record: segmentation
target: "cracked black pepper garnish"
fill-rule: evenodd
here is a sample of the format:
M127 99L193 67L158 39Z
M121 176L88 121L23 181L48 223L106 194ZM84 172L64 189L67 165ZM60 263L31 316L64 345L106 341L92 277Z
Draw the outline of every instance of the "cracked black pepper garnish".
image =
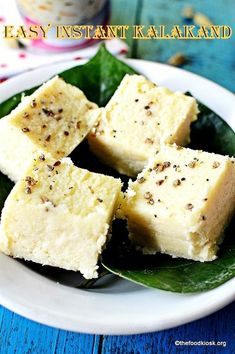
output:
M27 176L26 176L25 180L29 186L34 186L38 183L37 182L33 177Z
M88 186L89 189L92 194L94 194L94 191L92 187L90 186Z
M61 161L57 161L52 165L55 167L59 166L61 163Z
M158 164L153 168L157 171L155 172L160 172L164 171L165 168L163 164Z
M49 171L53 171L54 169L54 167L50 165L47 165Z
M155 199L151 198L149 199L148 200L148 204L153 205L154 204L154 200Z
M53 111L46 108L42 108L42 110L45 114L45 115L49 117L53 117L54 116L54 112Z
M45 140L46 142L50 142L51 138L51 135L48 135Z
M180 185L181 185L181 181L178 179L177 179L173 181L173 186L176 187Z
M45 161L45 155L43 154L42 153L39 157L40 162L41 161Z
M139 183L142 183L146 181L146 180L143 176L137 179L138 184Z
M45 196L41 196L41 200L43 204L49 202L49 199Z
M191 161L188 165L189 168L194 168L196 166L196 162L195 161Z
M167 161L163 163L163 165L166 169L167 168L171 166L171 163L168 161Z
M29 132L31 130L27 127L23 127L25 128L22 128L22 131L25 133Z
M206 220L206 216L205 215L201 215L200 220L201 221L205 221Z
M33 99L31 103L31 107L34 108L37 106L37 103L35 99Z
M149 144L153 144L154 142L152 139L148 138L145 140L145 143Z
M29 113L28 112L24 112L23 117L23 118L27 118L25 119L29 118Z
M81 128L81 121L78 121L76 124L76 128L79 129Z
M145 200L146 199L148 199L152 198L152 194L150 192L146 192L144 195Z
M214 169L218 168L220 165L220 163L216 161L214 161L212 167Z
M193 208L193 204L189 203L186 205L186 209L188 210L192 210Z
M30 187L26 187L25 190L26 195L27 194L31 194L31 188Z

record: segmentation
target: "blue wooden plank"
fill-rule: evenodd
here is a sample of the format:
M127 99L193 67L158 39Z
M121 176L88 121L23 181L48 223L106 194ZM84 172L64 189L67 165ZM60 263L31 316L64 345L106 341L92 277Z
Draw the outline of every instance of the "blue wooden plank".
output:
M136 19L136 15L138 17L139 4L139 0L112 0L111 7L111 12L110 23L116 25L127 25L131 26L135 24ZM127 42L130 47L130 57L131 55L134 43L132 39L132 33L128 31L127 34Z
M42 325L26 319L0 306L0 354L10 354L15 353L19 354L23 353L58 354L62 353L65 354L86 354L92 353L96 354L97 352L94 347L94 343L95 336L86 334L82 334L65 331ZM96 337L96 345L98 349L99 336Z
M178 52L183 52L190 61L183 68L208 78L235 92L235 36L233 35L231 39L225 40L168 40L138 40L138 48L136 56L140 58L162 62L166 62L172 55ZM206 0L208 1L200 0L194 1L190 0L184 1L157 0L142 0L144 1L140 23L147 26L151 24L172 26L176 24L180 25L185 24L181 14L182 10L185 5L191 5L195 10L205 14L216 24L233 26L235 22L235 4L234 0Z
M176 353L180 352L185 353L192 352L196 354L201 353L235 353L235 302L215 314L198 321L166 331L148 334L128 336L104 336L102 354L121 353L144 353L148 354L157 353ZM25 319L3 308L0 308L0 322L1 326L0 331L0 353L6 354L17 353L68 353L95 354L99 352L100 336L87 335L59 330L44 326ZM226 347L189 347L179 347L175 346L175 340L208 341L226 341Z
M93 335L76 333L72 332L64 331L60 330L59 332L58 339L56 345L56 349L55 353L58 354L84 354L95 353L94 349L94 345L98 342L95 343Z
M206 353L211 353L215 354L224 353L235 353L235 301L234 303L214 314L205 318L186 325L180 326L170 330L147 334L127 336L105 336L103 342L103 349L102 354L111 354L116 353L120 354L129 353L150 354L157 353L162 354L167 353L191 353L195 354ZM207 342L212 341L216 341L226 342L226 347L222 346L176 346L174 342L177 341L203 341Z
M37 323L28 320L5 309L1 306L0 311L1 324L0 331L0 342L1 344L0 349L2 354L23 353L39 353L39 349L42 354L50 353L54 353L56 348L56 343L59 330L49 327L40 325Z

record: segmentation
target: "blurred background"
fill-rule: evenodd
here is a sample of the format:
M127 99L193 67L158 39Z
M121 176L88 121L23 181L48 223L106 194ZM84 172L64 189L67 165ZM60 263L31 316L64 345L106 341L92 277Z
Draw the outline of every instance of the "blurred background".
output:
M57 22L74 24L78 23L93 24L125 24L132 25L137 24L148 25L153 24L157 26L162 24L170 27L174 25L193 24L200 25L209 24L228 25L233 28L235 23L235 0L229 0L125 0L73 0L69 1L61 0L57 1L53 0L17 0L19 9L16 9L16 0L0 1L0 24L9 23L39 23L36 14L36 5L43 10L53 5L53 3L66 5L73 13L73 17L65 18L72 15L61 9L62 17L57 17ZM235 93L235 32L229 40L132 40L130 31L127 41L113 40L107 42L108 49L115 55L126 55L132 58L138 58L175 65L203 76L214 81ZM11 41L1 40L0 46L0 80L3 81L9 77L28 69L32 69L38 66L45 65L64 60L86 58L93 56L98 47L97 41L90 43L81 43L78 47L68 48L66 52L62 50L52 51L48 47L42 51L25 43L25 47ZM74 16L77 10L79 17ZM44 19L48 22L48 17ZM51 13L55 13L55 9Z
M184 62L181 66L186 69L210 79L235 92L235 1L233 0L164 0L112 0L112 8L111 23L116 24L134 24L136 23L146 25L154 24L156 25L165 24L171 26L177 24L181 25L190 23L186 17L187 13L187 8L192 8L193 12L205 15L214 24L232 26L234 33L229 40L148 40L133 40L128 37L128 43L130 47L129 57L157 61L165 63L174 55L178 53L182 54L185 58Z

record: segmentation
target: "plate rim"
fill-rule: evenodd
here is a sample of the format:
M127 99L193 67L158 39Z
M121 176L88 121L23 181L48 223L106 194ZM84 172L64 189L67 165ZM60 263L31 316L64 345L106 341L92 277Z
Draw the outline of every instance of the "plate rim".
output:
M83 333L98 334L118 335L137 334L162 330L167 329L193 321L206 316L220 309L235 300L235 290L226 294L226 288L235 284L235 278L234 278L212 290L197 294L209 293L213 294L218 291L222 291L225 295L221 301L209 305L205 311L205 306L200 309L196 308L189 314L184 314L183 318L168 317L146 324L139 323L131 327L128 325L124 326L119 324L115 326L115 323L99 324L90 322L82 323L77 320L72 323L66 322L61 316L57 314L57 320L52 316L36 316L33 307L12 301L0 291L0 303L7 308L31 320L57 328ZM126 63L134 67L142 67L144 72L144 66L148 65L166 69L170 72L177 72L200 81L207 86L212 86L223 95L227 96L229 101L235 98L234 94L225 88L212 81L193 73L180 68L172 67L166 64L151 61L136 59L121 59ZM0 85L0 93L5 90L7 91L15 86L19 87L19 83L25 78L32 77L33 73L48 72L47 78L51 77L49 73L50 69L57 69L56 72L60 72L68 67L84 64L88 60L81 60L79 61L70 61L53 64L47 67L43 67L27 72L21 74L8 80ZM235 113L235 106L230 113ZM44 276L37 275L45 280ZM153 290L157 292L162 290ZM231 126L231 122L227 123ZM225 122L228 119L224 118ZM65 286L59 285L65 288ZM224 287L225 291L223 292Z

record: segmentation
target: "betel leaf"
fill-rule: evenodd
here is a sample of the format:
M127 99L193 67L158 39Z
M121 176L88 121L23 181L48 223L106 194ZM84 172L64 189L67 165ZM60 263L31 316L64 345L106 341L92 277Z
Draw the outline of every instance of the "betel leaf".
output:
M85 95L91 100L96 103L100 106L104 106L112 96L120 82L125 74L132 74L136 73L136 71L110 54L106 49L102 44L98 52L89 62L82 66L70 69L60 74L60 75L65 81L77 86L84 91Z
M115 221L116 225L112 237L111 241L108 246L103 255L102 264L108 270L121 277L147 287L157 288L163 290L182 293L190 293L212 289L222 284L235 276L235 241L234 236L235 218L227 230L225 239L218 254L218 258L212 262L199 262L178 258L173 258L169 256L161 254L153 255L144 255L140 252L135 250L128 239L126 231L126 226L120 221Z
M0 104L0 118L1 118L9 114L21 101L22 95L29 95L37 88L31 88L33 89L25 90L16 94Z
M6 176L0 172L0 211L1 211L4 205L4 203L8 195L13 187L14 184Z
M229 229L217 260L207 263L203 263L172 258L168 256L158 254L154 256L144 256L133 249L129 242L126 228L120 221L116 221L113 226L113 236L103 256L103 266L113 273L143 285L156 288L180 292L194 292L213 288L223 283L235 275L235 241L232 236L233 224ZM65 81L81 88L89 99L101 106L105 105L112 95L123 77L126 73L133 74L134 70L114 57L102 46L97 54L86 64L72 68L60 74ZM224 154L235 155L235 139L234 132L222 119L208 108L199 103L201 112L198 121L192 124L191 147ZM95 281L86 281L79 273L70 272L56 268L41 266L26 262L23 263L35 271L49 278L67 285L78 287L92 287ZM89 151L86 143L82 143L72 154L72 158L76 165L102 173L118 176L117 172L101 164ZM0 104L0 117L7 115L21 101L21 92ZM4 202L13 185L4 175L0 174L0 209ZM34 91L35 87L23 93L28 94ZM101 265L101 276L106 274Z
M191 140L190 147L193 149L201 149L208 152L212 152L231 156L235 155L235 140L233 131L225 121L219 117L216 113L211 110L206 106L200 102L198 102L198 107L200 112L198 116L198 120L192 123L191 130Z

